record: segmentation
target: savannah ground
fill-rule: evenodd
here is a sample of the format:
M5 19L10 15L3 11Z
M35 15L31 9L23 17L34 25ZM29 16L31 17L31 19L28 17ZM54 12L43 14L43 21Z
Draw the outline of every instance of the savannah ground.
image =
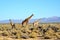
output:
M33 27L33 24L29 24L29 26L27 27L22 27L22 25L18 23L15 24L15 28L11 28L13 27L8 23L6 24L0 24L0 40L44 40L48 39L51 40L55 40L60 39L60 23L40 23L38 27ZM54 30L54 28L55 28L55 29ZM45 30L47 31L44 31Z

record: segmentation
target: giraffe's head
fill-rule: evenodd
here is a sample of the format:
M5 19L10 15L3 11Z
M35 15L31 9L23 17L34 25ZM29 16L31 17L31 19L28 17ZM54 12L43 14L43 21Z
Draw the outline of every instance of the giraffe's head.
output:
M30 15L33 16L34 16L34 14Z

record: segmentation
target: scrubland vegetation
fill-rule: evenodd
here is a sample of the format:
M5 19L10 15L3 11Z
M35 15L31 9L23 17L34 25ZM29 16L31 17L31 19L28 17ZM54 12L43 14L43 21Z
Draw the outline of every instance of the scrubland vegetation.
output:
M60 39L60 23L48 23L50 24L46 23L48 24L44 23L41 24L40 22L39 26L35 27L35 26L32 25L34 24L30 24L28 25L23 27L21 24L15 24L15 27L11 28L13 27L8 23L9 24L0 24L0 40L10 40L14 39L14 40L18 39L22 40L20 39L27 39L25 40L29 39L33 40L33 39L37 40L36 39L40 40L41 39Z

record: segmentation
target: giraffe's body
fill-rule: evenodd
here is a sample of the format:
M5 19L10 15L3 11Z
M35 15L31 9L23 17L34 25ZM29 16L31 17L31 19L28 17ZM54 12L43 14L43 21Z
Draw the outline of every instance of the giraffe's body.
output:
M41 19L39 19L33 23L34 28L35 27L38 27L39 23L39 20Z
M27 18L22 22L22 26L26 26L33 15L33 13L31 16Z

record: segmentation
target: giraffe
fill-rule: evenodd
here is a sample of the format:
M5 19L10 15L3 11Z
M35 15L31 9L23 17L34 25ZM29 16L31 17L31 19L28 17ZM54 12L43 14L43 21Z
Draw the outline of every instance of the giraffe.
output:
M36 20L33 24L34 27L38 27L39 25L39 21L41 19Z
M23 21L22 22L22 26L26 26L31 18L33 18L31 17L35 15L33 14L27 18Z
M10 24L12 27L12 29L15 28L15 24L13 23L11 19L10 20L9 18Z

